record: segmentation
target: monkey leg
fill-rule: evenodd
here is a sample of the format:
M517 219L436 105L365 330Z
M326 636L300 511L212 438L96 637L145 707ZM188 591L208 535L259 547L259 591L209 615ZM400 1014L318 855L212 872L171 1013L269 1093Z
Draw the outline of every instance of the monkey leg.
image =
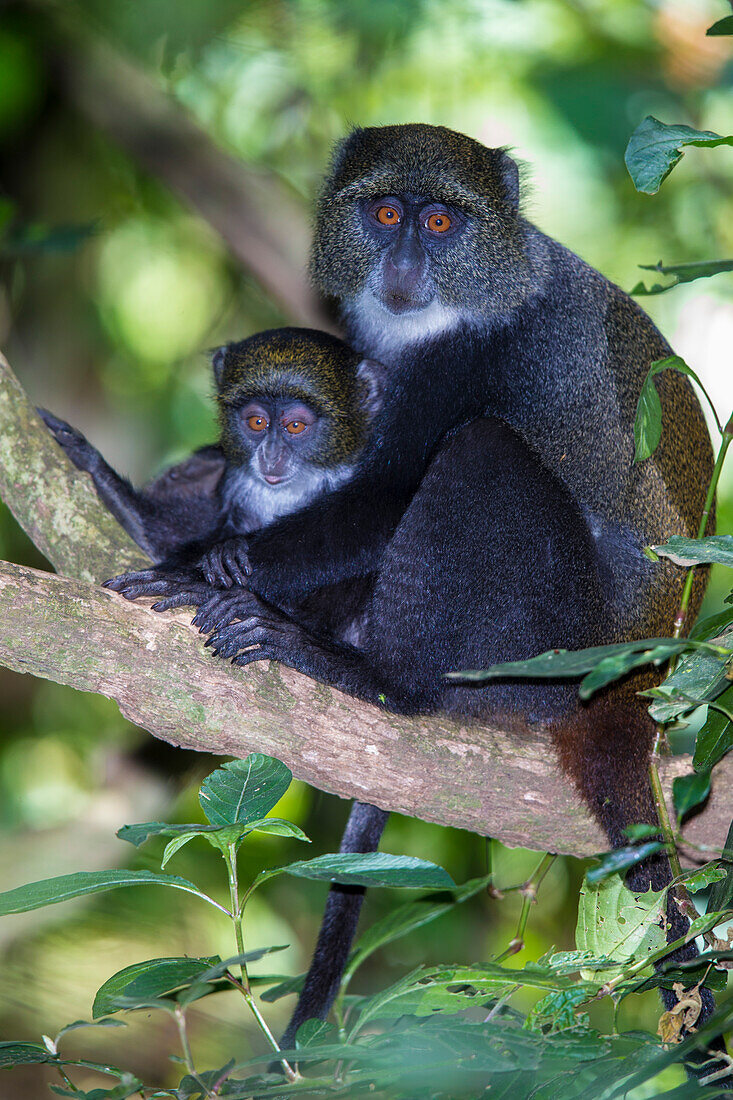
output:
M294 1048L296 1031L304 1021L311 1018L325 1019L336 996L352 945L365 893L365 887L333 885L330 889L324 915L309 970L295 1009L281 1041L283 1049ZM388 816L387 812L371 805L355 801L352 807L339 849L343 853L369 853L377 850Z

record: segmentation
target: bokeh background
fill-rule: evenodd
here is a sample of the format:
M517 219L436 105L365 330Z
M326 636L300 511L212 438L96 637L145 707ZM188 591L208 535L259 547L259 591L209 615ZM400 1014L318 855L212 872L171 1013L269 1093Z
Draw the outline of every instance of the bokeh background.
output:
M526 209L531 218L627 290L643 275L636 265L733 257L733 149L692 150L654 198L636 194L622 162L628 136L646 114L727 134L733 130L733 38L705 38L705 28L731 11L725 0L94 0L57 3L0 3L0 345L32 398L80 427L116 467L138 482L215 436L207 349L267 327L318 318L304 277L312 203L333 142L351 126L422 120L459 129L490 145L509 144L526 166ZM124 865L134 851L113 837L121 823L152 819L199 820L194 788L216 761L162 745L122 719L111 701L0 670L0 881L4 888L66 871ZM115 970L149 956L233 954L226 922L187 896L152 889L110 894L0 922L0 1039L34 1039L90 1012L94 990ZM732 408L733 275L723 275L641 301L674 345L705 381L723 418ZM481 897L378 955L354 988L378 988L420 961L479 960L506 946L515 928L520 899L510 891L503 900ZM383 846L441 862L458 881L484 872L491 857L500 885L519 884L537 862L537 854L504 849L469 834L393 816ZM259 971L295 973L305 965L325 894L323 884L278 880L252 903L247 946L288 942L293 946ZM153 1081L169 1081L174 1040L167 1021L141 1013L123 1030L70 1036L67 1049L109 1057ZM528 956L572 945L581 862L559 859L545 881L527 933ZM233 995L209 998L190 1015L198 1064L212 1067L262 1049ZM335 848L347 805L296 783L278 812L297 821L314 840L313 854ZM171 868L217 892L225 884L211 848L191 844ZM304 854L294 842L262 837L243 848L243 875ZM42 560L0 503L0 557L42 567ZM3 1074L0 1090L10 1100L48 1095L42 1070ZM621 1005L618 1026L656 1028L657 1000L654 995ZM721 492L719 531L733 530L733 480L730 467ZM364 913L368 921L395 901L387 892L373 892ZM284 1024L290 1000L267 1009L275 1031ZM709 598L714 604L726 591L717 574ZM134 865L156 866L155 848Z

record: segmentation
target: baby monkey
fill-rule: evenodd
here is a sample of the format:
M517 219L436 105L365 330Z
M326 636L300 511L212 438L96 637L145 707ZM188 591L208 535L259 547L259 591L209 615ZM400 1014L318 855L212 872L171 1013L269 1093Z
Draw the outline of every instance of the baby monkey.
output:
M362 359L341 340L316 330L287 328L270 330L217 349L212 360L220 427L220 444L201 449L139 491L116 473L82 434L43 409L38 412L74 464L91 475L101 499L135 541L155 560L156 568L116 578L108 584L127 598L169 594L172 576L187 578L186 590L156 606L160 610L185 602L197 603L207 593L197 591L196 577L222 585L245 584L245 566L237 539L303 507L349 480L355 473L369 434L369 425L383 404L384 372L379 363Z

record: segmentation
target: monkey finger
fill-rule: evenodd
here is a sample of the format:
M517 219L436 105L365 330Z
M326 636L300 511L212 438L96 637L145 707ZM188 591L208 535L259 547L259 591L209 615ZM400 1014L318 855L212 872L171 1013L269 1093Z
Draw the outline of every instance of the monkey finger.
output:
M159 601L152 605L152 610L158 612L169 611L184 606L198 606L206 597L207 586L202 585L197 589L184 589Z
M278 659L272 647L265 645L261 645L244 651L232 657L231 664L237 666L245 666L251 663L263 660L267 660Z
M225 544L222 550L222 558L223 564L232 582L240 587L244 587L247 583L246 576L241 572L237 557L236 544L230 542Z

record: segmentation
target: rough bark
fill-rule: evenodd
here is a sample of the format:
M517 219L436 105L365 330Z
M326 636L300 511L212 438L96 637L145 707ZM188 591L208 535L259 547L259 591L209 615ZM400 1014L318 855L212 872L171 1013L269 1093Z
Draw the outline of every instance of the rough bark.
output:
M213 659L188 621L187 612L159 616L142 603L130 603L90 582L145 560L96 498L89 477L75 470L43 427L4 360L0 356L0 492L24 528L64 577L0 562L0 617L11 626L0 637L0 665L115 698L124 714L159 738L184 747L241 757L256 749L284 759L295 775L324 790L423 818L493 836L505 843L584 856L607 846L603 834L558 769L548 738L540 732L520 735L491 727L461 725L444 717L408 719L384 713L270 661L237 669ZM733 753L714 770L714 790L703 813L690 822L685 833L690 842L722 845L729 822ZM667 793L673 778L691 770L690 757L667 758L662 767Z

